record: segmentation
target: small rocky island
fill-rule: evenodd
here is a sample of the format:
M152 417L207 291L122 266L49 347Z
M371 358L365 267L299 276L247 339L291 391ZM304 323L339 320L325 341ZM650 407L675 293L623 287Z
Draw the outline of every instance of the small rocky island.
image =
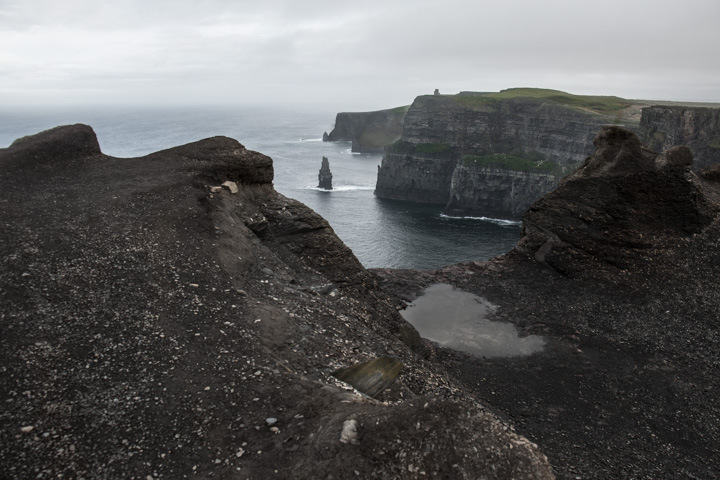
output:
M646 149L632 132L616 127L599 129L591 157L523 215L523 237L513 251L487 262L466 262L436 270L365 270L319 214L273 190L273 160L226 137L214 137L139 158L121 159L103 155L92 128L74 124L22 138L0 152L0 400L0 467L7 478L483 478L494 479L715 478L720 468L719 351L720 257L720 164L694 173L691 150L677 146L660 153ZM512 323L522 335L543 336L544 349L529 356L487 358L446 349L422 339L398 312L430 286L441 283L481 297L494 305L489 319ZM380 368L383 372L365 396L336 377L357 379Z
M318 188L329 190L333 190L332 183L332 174L330 170L329 162L328 158L323 156L320 170L318 176L319 181Z

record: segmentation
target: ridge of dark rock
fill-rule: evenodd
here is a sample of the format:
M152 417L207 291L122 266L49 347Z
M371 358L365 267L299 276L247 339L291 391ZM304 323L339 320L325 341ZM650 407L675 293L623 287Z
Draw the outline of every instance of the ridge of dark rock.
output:
M63 127L21 140L0 152L0 402L0 472L9 478L67 477L72 478L397 478L440 477L548 479L554 477L543 453L458 387L441 366L424 359L430 348L397 312L400 303L381 290L377 277L365 270L324 219L304 205L281 195L272 188L272 160L226 137L216 137L138 158L119 159L100 154L89 126ZM336 370L384 355L403 362L403 372L377 400L366 397L330 376Z
M20 138L14 141L9 148L5 149L5 161L10 161L14 158L22 159L25 167L36 167L48 163L54 163L79 159L101 154L100 147L95 133L90 126L80 124L60 126L32 135Z

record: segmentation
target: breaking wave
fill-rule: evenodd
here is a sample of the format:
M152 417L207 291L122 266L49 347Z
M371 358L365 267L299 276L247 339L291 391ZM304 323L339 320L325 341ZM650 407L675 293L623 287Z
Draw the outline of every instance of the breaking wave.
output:
M304 189L326 192L341 191L371 191L375 190L375 186L369 186L347 185L341 185L339 186L333 186L333 190L328 190L321 188L308 186Z
M492 223L503 226L519 226L523 223L521 221L517 221L504 219L493 218L481 216L482 217L464 216L453 216L442 214L439 216L442 218L453 219L478 220L487 222Z

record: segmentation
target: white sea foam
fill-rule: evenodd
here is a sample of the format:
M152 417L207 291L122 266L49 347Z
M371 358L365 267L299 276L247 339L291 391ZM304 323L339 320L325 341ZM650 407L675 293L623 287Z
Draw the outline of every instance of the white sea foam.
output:
M505 219L492 218L483 216L479 217L467 216L453 216L441 214L441 218L456 219L479 220L497 224L503 226L519 226L523 223L521 221L517 221Z
M341 185L337 186L333 186L333 190L329 190L317 187L310 186L306 186L305 189L325 192L342 191L373 191L376 187L372 186L348 185Z

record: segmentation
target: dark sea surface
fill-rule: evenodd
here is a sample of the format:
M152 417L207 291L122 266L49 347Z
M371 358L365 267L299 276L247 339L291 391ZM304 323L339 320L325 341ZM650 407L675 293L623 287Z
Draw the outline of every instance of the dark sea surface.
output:
M433 268L469 260L484 260L504 253L513 247L520 236L519 223L499 220L444 217L441 206L427 206L377 199L373 193L382 154L351 154L349 142L321 142L322 132L332 130L336 111L295 111L264 108L105 108L93 108L16 109L0 111L0 148L7 147L17 138L64 124L84 123L94 127L103 153L119 157L134 157L213 136L223 135L235 138L248 148L273 157L275 172L275 188L283 194L306 204L328 220L335 231L367 268ZM322 156L328 157L333 177L334 191L316 189Z

